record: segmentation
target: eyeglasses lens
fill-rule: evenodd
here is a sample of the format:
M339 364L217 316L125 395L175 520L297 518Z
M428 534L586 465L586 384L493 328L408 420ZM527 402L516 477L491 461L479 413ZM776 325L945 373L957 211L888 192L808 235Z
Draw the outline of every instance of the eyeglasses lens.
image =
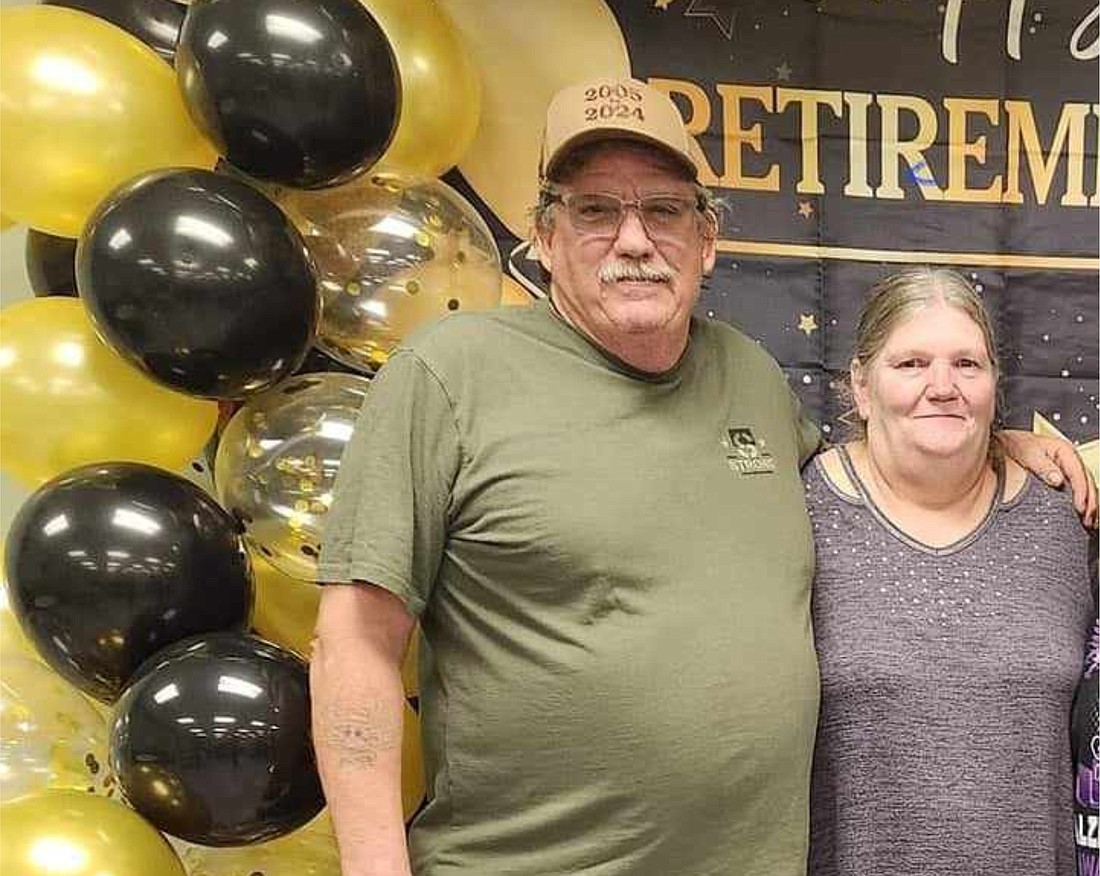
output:
M583 233L603 235L617 233L627 208L633 208L638 211L647 232L654 238L681 238L692 228L696 206L695 199L666 195L653 195L633 201L626 201L610 194L593 193L567 195L564 199L573 227Z

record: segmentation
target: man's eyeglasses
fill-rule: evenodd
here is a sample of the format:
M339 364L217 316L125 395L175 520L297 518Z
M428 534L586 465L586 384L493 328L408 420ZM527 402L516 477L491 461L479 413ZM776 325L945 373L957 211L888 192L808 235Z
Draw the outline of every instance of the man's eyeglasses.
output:
M682 239L690 233L697 218L704 210L701 197L656 194L629 201L608 193L551 193L547 196L550 203L560 203L565 207L572 226L578 233L595 236L616 236L628 207L636 210L648 235L653 239Z

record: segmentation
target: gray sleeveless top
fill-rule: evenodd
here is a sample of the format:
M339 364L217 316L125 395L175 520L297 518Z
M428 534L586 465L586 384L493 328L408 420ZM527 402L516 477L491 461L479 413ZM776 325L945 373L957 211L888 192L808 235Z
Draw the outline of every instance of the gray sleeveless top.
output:
M1003 500L1003 479L987 516L969 536L946 548L927 547L898 530L873 503L845 456L846 469L861 495L855 499L837 492L816 461L803 474L816 545L813 615L822 686L812 788L810 876L1073 876L1075 870L1068 716L1094 609L1088 580L1087 539L1067 495L1046 488L1030 476L1018 496Z

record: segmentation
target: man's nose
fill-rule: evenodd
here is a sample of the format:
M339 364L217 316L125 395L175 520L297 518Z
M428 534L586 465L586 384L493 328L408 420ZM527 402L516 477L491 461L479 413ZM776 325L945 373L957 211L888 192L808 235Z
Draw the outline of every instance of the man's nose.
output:
M624 205L622 218L614 240L614 248L617 253L624 255L640 256L652 252L654 248L653 242L650 238L637 208L631 205Z

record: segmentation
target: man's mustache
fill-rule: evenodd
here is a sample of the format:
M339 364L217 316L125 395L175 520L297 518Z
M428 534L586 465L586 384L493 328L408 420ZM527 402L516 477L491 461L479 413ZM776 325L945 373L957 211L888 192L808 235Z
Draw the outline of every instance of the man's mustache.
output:
M598 277L601 283L610 283L624 281L647 282L670 282L676 274L671 268L638 261L617 259L609 261L601 265L598 272Z

